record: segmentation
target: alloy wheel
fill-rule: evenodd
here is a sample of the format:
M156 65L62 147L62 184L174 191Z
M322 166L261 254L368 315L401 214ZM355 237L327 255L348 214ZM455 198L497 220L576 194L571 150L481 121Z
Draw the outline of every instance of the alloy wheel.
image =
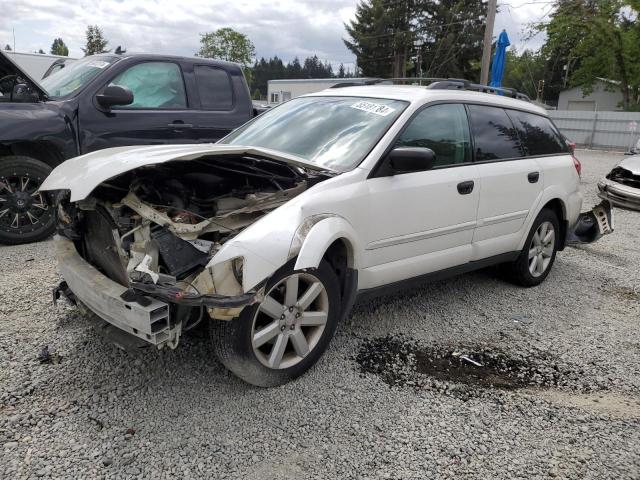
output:
M283 369L291 367L303 360L318 344L327 323L329 310L329 299L326 289L320 280L308 273L295 273L286 277L273 286L259 306L254 316L251 333L254 354L262 364L271 369Z
M539 277L545 273L551 261L554 252L555 244L555 230L553 224L548 221L544 221L538 228L534 234L530 244L528 257L529 261L529 271L533 277Z
M6 232L15 234L32 232L44 227L51 217L52 209L48 204L44 195L37 190L41 183L27 175L16 175L0 177L0 228Z

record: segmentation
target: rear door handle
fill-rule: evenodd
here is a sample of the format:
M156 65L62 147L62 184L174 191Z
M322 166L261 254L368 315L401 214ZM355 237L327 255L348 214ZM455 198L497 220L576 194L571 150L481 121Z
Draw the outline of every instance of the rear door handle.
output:
M539 179L539 172L530 172L527 177L530 184L531 183L537 183Z
M190 124L182 122L176 122L168 124L168 127L173 128L192 128L194 124Z
M473 190L474 186L474 181L465 181L458 184L457 187L458 192L462 195L470 194Z

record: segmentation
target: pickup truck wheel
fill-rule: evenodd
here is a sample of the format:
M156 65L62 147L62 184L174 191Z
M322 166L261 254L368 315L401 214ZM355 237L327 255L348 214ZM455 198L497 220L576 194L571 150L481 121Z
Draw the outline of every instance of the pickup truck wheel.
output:
M33 158L25 156L8 156L0 158L0 243L11 244L27 243L42 240L51 235L55 228L55 223L53 203L50 195L38 192L38 188L52 170L47 164Z
M286 383L301 375L313 366L325 350L334 334L340 317L340 291L337 276L324 260L317 269L305 271L293 271L290 263L278 271L267 284L265 297L262 302L245 308L239 317L230 321L213 321L210 328L213 345L219 359L227 368L244 381L257 386L270 387Z
M559 243L560 224L555 212L549 209L543 209L535 220L519 257L512 263L508 265L508 275L513 282L518 285L528 287L539 285L546 279L554 263Z

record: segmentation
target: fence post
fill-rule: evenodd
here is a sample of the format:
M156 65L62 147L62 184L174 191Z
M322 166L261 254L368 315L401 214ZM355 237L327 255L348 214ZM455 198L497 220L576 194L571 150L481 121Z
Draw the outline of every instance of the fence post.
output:
M594 112L594 118L593 122L591 135L589 149L593 149L594 140L596 129L597 119L598 115L598 111L596 109Z

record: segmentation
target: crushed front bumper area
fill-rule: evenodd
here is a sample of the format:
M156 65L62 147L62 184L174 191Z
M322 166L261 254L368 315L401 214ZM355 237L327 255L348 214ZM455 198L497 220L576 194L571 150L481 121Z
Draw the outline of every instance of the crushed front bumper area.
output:
M638 211L640 211L640 189L626 185L607 179L603 179L598 183L599 197L610 202L616 207Z
M54 302L62 295L73 303L81 303L103 320L127 333L158 347L168 346L173 349L178 344L182 326L172 318L170 304L175 303L180 305L203 306L226 309L236 307L243 307L256 302L256 295L251 293L232 297L212 294L208 295L201 295L185 292L175 287L163 287L158 285L142 286L147 284L139 284L132 289L126 287L110 279L87 262L77 251L73 242L61 236L55 236L54 241L59 270L65 281L53 290Z

